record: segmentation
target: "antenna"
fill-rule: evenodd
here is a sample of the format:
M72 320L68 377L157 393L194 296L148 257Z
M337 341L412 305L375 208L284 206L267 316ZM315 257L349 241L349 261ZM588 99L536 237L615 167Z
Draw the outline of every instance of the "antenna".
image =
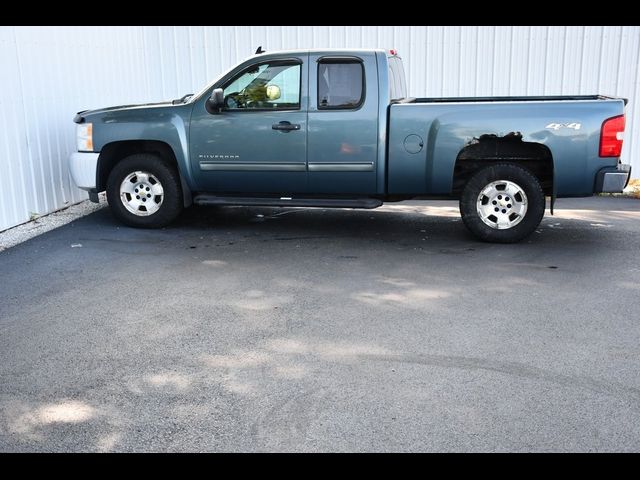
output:
M264 52L266 51L262 50L262 46L259 46L255 52L255 54L259 54L266 53Z

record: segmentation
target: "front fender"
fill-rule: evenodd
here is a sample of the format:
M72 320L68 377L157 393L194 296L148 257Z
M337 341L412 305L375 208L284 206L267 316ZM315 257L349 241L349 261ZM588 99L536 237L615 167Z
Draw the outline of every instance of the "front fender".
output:
M105 112L87 116L85 121L93 123L93 139L95 151L101 151L105 146L114 142L133 141L156 141L166 143L172 150L177 162L177 166L182 179L191 189L195 188L189 160L188 129L192 105L164 106L137 108Z

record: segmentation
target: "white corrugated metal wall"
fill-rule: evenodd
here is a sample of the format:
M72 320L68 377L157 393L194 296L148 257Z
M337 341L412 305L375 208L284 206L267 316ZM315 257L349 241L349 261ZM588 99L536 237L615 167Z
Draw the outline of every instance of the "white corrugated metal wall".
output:
M421 96L537 95L601 93L629 97L624 157L640 173L640 143L636 140L640 132L639 72L640 27L598 26L471 27L339 26L224 26L220 27L0 27L0 63L3 73L0 77L0 230L26 221L32 213L43 214L85 198L86 194L75 188L67 172L67 157L75 145L72 117L77 110L118 104L175 98L198 90L219 73L252 53L259 44L266 50L315 47L397 48L405 61L410 94Z

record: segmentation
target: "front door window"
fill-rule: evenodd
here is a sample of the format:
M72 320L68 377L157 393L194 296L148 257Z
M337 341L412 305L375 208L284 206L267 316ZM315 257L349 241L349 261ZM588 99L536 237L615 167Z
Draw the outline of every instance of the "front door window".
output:
M276 61L252 66L235 77L224 89L224 102L226 110L295 110L300 109L300 83L301 64L293 62Z

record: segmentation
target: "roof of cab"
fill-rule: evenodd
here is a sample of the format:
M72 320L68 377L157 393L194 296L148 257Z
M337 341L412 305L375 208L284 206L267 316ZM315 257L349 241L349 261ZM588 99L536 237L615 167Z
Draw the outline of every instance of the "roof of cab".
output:
M390 50L378 49L367 49L361 48L357 49L351 48L317 48L315 49L298 49L276 50L272 51L266 50L261 53L252 55L246 58L247 60L260 57L265 55L269 55L310 54L349 54L356 55L359 53L385 53L389 56L392 56Z

